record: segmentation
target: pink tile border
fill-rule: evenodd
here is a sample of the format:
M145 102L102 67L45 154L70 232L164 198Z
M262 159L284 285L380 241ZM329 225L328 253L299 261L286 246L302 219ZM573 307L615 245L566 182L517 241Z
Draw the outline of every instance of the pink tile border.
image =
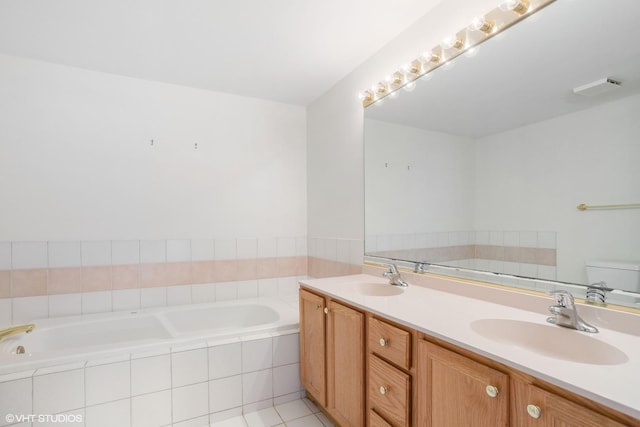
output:
M4 271L0 271L0 298L11 298L11 271L6 270Z
M82 291L86 292L103 291L112 290L112 283L111 266L98 266L94 267L82 267Z
M24 297L46 295L47 293L47 269L28 269L24 270L11 270L11 281L12 297Z
M82 292L82 268L53 268L48 270L47 292L49 295L56 294L62 294Z
M238 281L298 276L306 276L309 270L309 258L305 256L250 259L140 264L86 267L15 270L0 270L0 298L36 296L156 287ZM320 269L324 272L335 271L348 273L355 270L347 264L336 263L334 267L324 266Z
M215 268L214 261L198 261L191 263L191 277L193 284L198 284L215 282Z
M114 290L131 289L140 287L140 267L137 263L133 265L117 265L112 267L112 289Z

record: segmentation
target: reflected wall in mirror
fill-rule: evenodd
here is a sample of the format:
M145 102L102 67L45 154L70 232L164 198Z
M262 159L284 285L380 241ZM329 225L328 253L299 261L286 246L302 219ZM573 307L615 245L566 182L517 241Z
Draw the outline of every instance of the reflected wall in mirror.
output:
M640 8L638 0L559 0L482 45L474 57L460 57L420 81L411 93L401 92L398 97L365 109L365 255L375 257L505 274L540 281L516 280L508 283L550 289L555 281L584 286L592 283L585 266L595 261L614 261L628 266L630 281L608 280L605 286L625 290L612 292L611 300L635 305L640 299L621 294L640 292L640 280L632 282L640 261L640 208L577 210L578 205L640 204L640 44L634 42ZM573 89L605 79L617 81L620 85L605 82L584 93Z

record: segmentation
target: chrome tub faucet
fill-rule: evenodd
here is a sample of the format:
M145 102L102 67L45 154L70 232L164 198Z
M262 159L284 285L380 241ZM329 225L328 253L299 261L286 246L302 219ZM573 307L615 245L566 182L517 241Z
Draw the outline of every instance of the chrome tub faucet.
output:
M391 285L404 287L408 287L408 285L402 278L395 264L389 264L387 271L383 273L383 276L389 278L389 284Z
M572 294L564 290L558 290L549 292L555 299L555 304L550 306L549 305L549 311L554 315L547 318L547 322L560 326L578 330L584 332L595 333L599 332L597 328L585 322L578 314Z

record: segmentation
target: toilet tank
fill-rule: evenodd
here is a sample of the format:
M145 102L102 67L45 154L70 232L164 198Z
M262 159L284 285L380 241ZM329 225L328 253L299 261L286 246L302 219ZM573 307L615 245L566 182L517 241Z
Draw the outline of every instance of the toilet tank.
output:
M609 288L624 290L634 292L640 292L640 262L603 261L589 261L586 265L586 269L588 284L593 284L599 282L604 281Z

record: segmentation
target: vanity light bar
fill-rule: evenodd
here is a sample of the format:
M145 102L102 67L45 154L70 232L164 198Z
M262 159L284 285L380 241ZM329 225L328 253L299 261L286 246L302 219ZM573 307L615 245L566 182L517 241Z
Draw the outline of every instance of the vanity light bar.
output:
M365 108L396 92L400 88L413 86L416 81L462 54L468 51L557 0L506 0L484 16L474 18L470 25L452 36L445 39L437 46L425 52L417 58L397 70L390 76L379 82L359 95L362 103Z

